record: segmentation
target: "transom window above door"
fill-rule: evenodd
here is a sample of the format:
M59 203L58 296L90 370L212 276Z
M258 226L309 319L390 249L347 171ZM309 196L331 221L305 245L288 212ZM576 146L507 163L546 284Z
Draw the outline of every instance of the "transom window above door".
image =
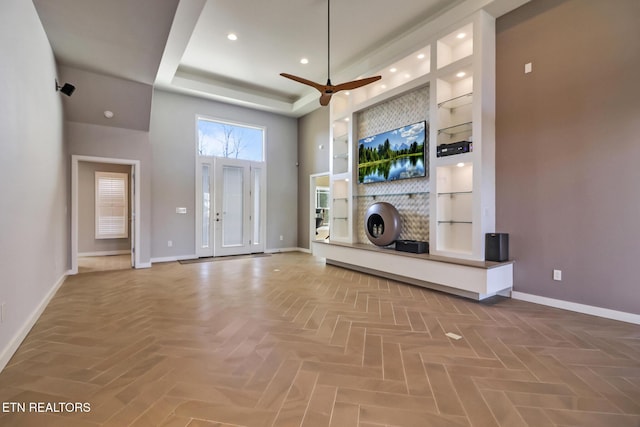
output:
M264 148L265 132L263 128L216 120L203 117L197 117L198 154L201 156L210 156L231 158L254 161L264 161Z

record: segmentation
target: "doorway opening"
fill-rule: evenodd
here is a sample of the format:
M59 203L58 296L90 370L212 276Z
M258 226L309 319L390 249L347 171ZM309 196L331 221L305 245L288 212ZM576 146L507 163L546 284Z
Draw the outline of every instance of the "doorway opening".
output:
M139 178L140 162L135 160L73 155L72 160L71 201L71 274L131 268L136 268L140 263L137 247L140 237L139 229L140 193Z
M311 174L310 177L310 237L310 241L323 241L329 239L329 218L330 182L328 173Z

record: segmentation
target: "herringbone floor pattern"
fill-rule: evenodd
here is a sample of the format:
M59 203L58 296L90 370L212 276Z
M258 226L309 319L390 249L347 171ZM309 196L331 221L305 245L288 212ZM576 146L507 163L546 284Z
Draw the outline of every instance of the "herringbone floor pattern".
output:
M78 275L66 281L0 377L0 402L90 402L89 413L0 413L0 426L331 426L335 427L414 426L640 426L640 327L508 299L483 304L330 266L308 255L296 253L215 263L153 265L153 269L115 271ZM447 331L463 336L459 341L446 337Z

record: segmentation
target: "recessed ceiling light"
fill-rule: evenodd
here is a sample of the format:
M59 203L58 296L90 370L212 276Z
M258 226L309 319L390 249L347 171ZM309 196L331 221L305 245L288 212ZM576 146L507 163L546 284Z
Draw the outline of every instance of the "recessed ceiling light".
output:
M350 119L347 117L344 119L344 121L349 122Z
M397 70L397 68L393 67L392 69L391 67L389 71L392 73L395 73Z
M351 95L350 94L350 93L351 92L347 91L343 93L347 96Z
M310 61L306 58L302 58L300 61L301 64L308 64L309 62Z
M383 89L386 89L387 86L383 84L384 85L379 86Z
M105 110L104 113L103 112L105 118L110 119L114 117L114 113L113 112L109 110Z
M408 74L406 74L403 76L407 79L411 77L411 75L407 73Z
M418 60L419 59L423 59L425 58L425 54L421 53L422 54L417 55Z
M238 39L237 35L233 33L229 33L227 36L228 39L232 41L234 41Z
M460 72L459 72L455 75L459 78L461 78L465 76L466 74L466 73L462 71Z
M457 166L458 167L464 167L465 164L463 162L457 163L456 167Z
M460 32L462 33L457 34L457 36L455 36L459 39L462 39L466 37L466 33Z

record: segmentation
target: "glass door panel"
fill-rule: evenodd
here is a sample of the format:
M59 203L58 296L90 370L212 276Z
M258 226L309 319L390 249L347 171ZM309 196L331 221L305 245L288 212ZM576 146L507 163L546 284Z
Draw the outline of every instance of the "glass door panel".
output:
M210 247L210 227L211 207L210 164L202 164L202 199L201 208L202 220L201 231L202 247L206 248Z
M244 197L244 168L225 165L223 166L222 201L222 216L221 220L222 224L222 247L237 246L242 246L244 242Z
M214 255L213 250L213 225L212 221L213 199L213 164L214 158L202 156L197 159L196 172L196 207L195 211L196 219L196 255L199 257L210 257Z

